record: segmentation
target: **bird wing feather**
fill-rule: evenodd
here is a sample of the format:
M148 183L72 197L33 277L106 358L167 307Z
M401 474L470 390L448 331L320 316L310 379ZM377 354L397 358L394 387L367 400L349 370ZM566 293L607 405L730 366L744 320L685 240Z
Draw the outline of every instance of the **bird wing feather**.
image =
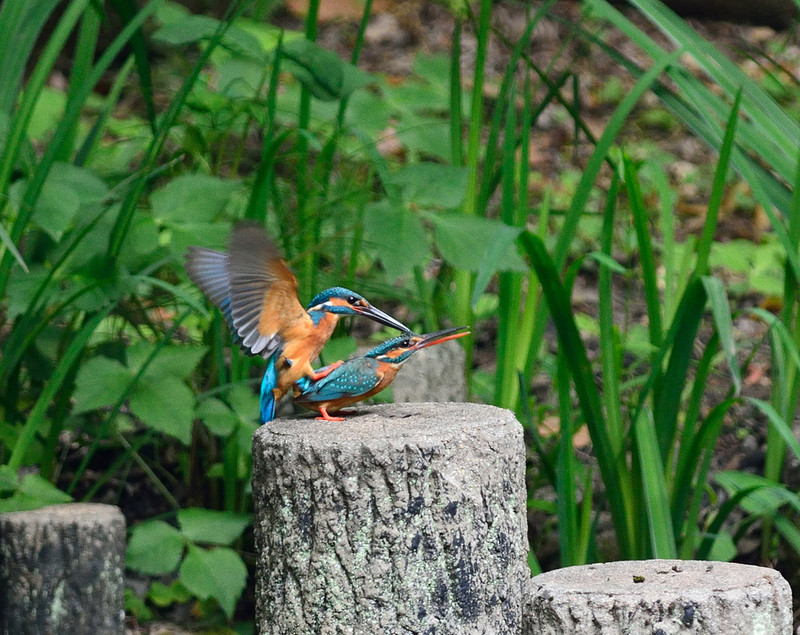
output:
M379 363L371 358L361 357L346 362L321 379L314 381L307 380L300 385L301 392L296 396L296 401L303 403L315 403L326 402L348 397L364 395L377 386L380 382L383 376L379 369Z
M242 341L242 345L253 353L268 358L285 343L283 332L298 321L307 320L312 327L311 319L297 298L297 280L282 257L279 249L256 224L245 223L237 226L232 233L229 247L228 264L231 317L234 330Z

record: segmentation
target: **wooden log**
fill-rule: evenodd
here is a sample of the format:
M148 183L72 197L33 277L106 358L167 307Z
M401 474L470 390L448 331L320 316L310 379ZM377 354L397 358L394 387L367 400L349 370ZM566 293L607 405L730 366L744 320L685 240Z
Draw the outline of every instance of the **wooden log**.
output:
M0 514L0 632L6 635L61 635L68 634L121 635L124 631L125 520L119 508L107 505L74 503L53 506L31 511Z
M792 635L792 597L789 585L779 572L767 568L724 562L666 560L646 560L575 566L548 572L532 578L525 622L525 635L564 635L578 633L585 635L724 635L735 634Z
M253 487L257 557L256 584L256 633L407 633L517 633L521 631L524 594L528 580L523 441L521 426L510 412L482 404L388 404L361 409L342 423L319 422L309 418L279 419L260 427L253 439Z

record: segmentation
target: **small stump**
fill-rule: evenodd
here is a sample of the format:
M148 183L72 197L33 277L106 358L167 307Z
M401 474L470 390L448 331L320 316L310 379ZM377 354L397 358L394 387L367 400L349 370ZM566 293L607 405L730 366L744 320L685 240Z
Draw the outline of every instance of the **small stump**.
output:
M792 599L789 585L779 572L769 568L722 562L665 560L647 560L576 566L548 572L532 578L525 632L530 635L555 635L579 633L583 635L646 635L705 634L792 635Z
M107 505L74 503L53 506L31 511L0 514L0 633L19 635L41 635L84 634L100 635L123 634L124 628L125 520L119 508Z
M481 404L387 404L362 409L342 423L326 423L309 418L279 419L262 426L254 435L253 488L257 553L257 633L505 633L520 632L525 591L528 579L522 427L510 412Z

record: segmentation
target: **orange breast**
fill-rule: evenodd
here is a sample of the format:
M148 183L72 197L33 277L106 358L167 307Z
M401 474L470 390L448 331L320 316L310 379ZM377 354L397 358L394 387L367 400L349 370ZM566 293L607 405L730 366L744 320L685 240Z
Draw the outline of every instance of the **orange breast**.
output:
M339 318L336 314L326 313L316 326L306 313L306 319L299 320L289 325L281 335L286 342L279 365L279 379L277 388L281 395L285 394L295 381L302 377L313 374L314 370L311 364L317 357L322 349L329 339ZM285 366L284 360L291 360L291 366Z

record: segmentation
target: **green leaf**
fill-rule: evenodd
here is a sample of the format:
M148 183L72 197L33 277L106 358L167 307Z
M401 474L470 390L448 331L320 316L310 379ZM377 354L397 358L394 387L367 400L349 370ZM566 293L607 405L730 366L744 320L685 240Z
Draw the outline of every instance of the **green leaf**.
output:
M390 200L385 200L368 204L364 210L364 238L367 249L382 262L388 280L393 282L399 278L413 273L414 267L419 265L424 266L431 255L426 232L421 220L415 214L401 206L392 205Z
M233 550L223 547L207 550L196 547L190 545L188 553L180 568L180 580L187 589L200 599L215 598L230 619L233 614L236 603L245 587L247 576L247 569L240 557Z
M800 459L800 443L795 436L791 426L781 416L769 402L747 396L747 400L761 410L767 416L769 423L783 439L787 445L798 459Z
M409 164L397 171L390 174L387 180L387 186L395 186L400 188L402 200L406 203L425 208L455 209L463 205L469 172L466 167L457 167L428 162Z
M434 225L437 239L436 244L443 257L457 269L477 272L491 267L496 271L527 271L528 269L517 251L515 242L521 230L497 220L459 214L431 214L426 216Z
M160 575L172 572L177 568L183 553L184 545L184 538L178 530L165 522L158 520L149 520L133 527L126 555L126 563L128 568L149 575Z
M212 38L219 27L220 22L212 17L200 15L189 15L182 19L165 25L154 33L152 39L175 46L180 46L194 43ZM234 26L229 26L220 44L238 56L243 56L263 63L265 59L265 53L258 39L249 33Z
M80 200L78 194L70 187L65 184L48 180L45 184L33 210L32 218L55 242L59 241L65 230L71 226L80 209Z
M796 511L800 511L800 497L783 486L761 476L735 471L724 471L717 474L715 479L731 496L742 490L754 490L742 499L741 507L750 514L757 516L772 516L782 505L789 503Z
M238 424L239 420L235 413L224 403L220 400L215 398L208 398L200 403L195 412L195 417L201 420L211 433L217 436L226 437L233 432Z
M323 101L332 101L346 97L355 90L372 82L372 76L341 60L336 53L322 48L303 37L284 44L282 65L307 87L314 97Z
M16 471L5 465L0 465L0 493L3 493L16 490L19 483Z
M118 361L102 356L98 356L90 359L82 364L76 378L76 386L74 394L75 404L73 412L78 413L89 411L115 403L126 389L132 377L131 372Z
M145 374L133 389L129 400L131 412L147 426L170 435L187 445L191 441L194 413L194 395L184 382L173 376L152 377Z
M643 409L639 411L639 415L634 423L636 442L643 482L650 538L650 547L655 558L677 558L677 549L674 536L663 464L661 459L658 441L651 412Z
M150 601L157 606L164 608L176 603L185 603L191 601L192 596L184 586L177 580L173 581L171 585L166 585L156 580L151 583L147 596Z
M37 474L31 473L21 479L18 491L26 495L41 501L43 505L65 503L71 501L72 497L56 487L46 479Z
M26 511L36 509L50 505L65 503L72 501L72 497L60 490L46 479L37 474L31 473L22 478L16 492L9 498L0 500L0 512ZM12 485L8 480L11 475L7 469L5 476L3 486L6 490L8 485Z
M235 541L252 521L251 515L225 511L221 511L198 508L189 508L178 511L178 520L182 533L193 542L201 542L227 546Z
M175 178L162 188L153 193L150 199L154 218L167 225L187 223L191 224L213 221L224 210L234 193L242 187L241 183L201 174L187 174Z
M451 133L449 123L444 118L427 115L407 115L402 118L397 130L397 136L407 150L413 153L447 162L452 162L452 149L450 139Z
M196 345L184 345L180 346L167 346L162 349L150 364L145 372L146 376L151 377L172 376L184 379L188 378L198 365L207 351L207 347Z
M741 372L737 358L730 307L724 286L719 279L703 275L702 280L711 308L714 321L720 340L720 344L725 355L733 382L736 396L740 393L742 383Z

